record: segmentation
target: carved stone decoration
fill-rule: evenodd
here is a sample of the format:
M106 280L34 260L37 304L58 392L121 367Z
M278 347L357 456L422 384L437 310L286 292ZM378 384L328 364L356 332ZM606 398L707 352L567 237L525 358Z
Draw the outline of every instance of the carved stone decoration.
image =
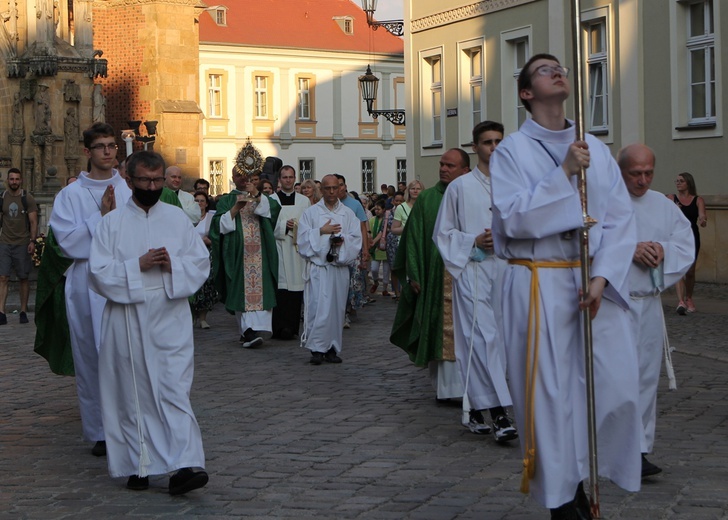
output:
M37 135L48 135L52 133L51 124L51 118L52 114L50 106L50 96L48 90L48 85L40 83L34 97L35 109L34 108L35 128L33 133Z
M102 92L102 85L96 83L93 88L92 101L93 103L92 120L93 123L100 122L105 122L106 99Z
M65 158L76 157L78 153L78 146L80 137L79 130L79 123L77 111L75 107L69 107L66 112L66 115L64 119L64 130L65 152Z
M66 157L65 160L67 171L67 178L77 175L79 171L77 168L78 157Z
M81 90L80 85L76 84L75 80L65 80L64 84L63 89L64 100L68 102L81 102Z
M514 7L535 1L536 0L483 0L478 2L436 13L417 19L411 20L411 32L414 33L433 28L480 16L494 12Z
M21 92L16 92L14 95L12 121L12 126L11 135L15 137L24 136L25 132L23 113L23 98Z
M27 59L27 71L39 77L48 76L55 76L58 72L58 67L59 61L57 56L32 56Z
M239 172L246 176L250 176L255 173L259 173L262 171L263 161L262 153L254 146L249 138L247 138L245 145L241 148L236 157L235 162L235 169Z

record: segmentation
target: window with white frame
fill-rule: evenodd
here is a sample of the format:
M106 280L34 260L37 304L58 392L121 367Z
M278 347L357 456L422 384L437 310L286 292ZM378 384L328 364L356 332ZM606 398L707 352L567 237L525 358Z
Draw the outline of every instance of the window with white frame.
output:
M218 26L227 26L226 19L226 14L227 8L220 6L214 10L215 17L215 21Z
M443 122L442 115L444 110L442 48L420 52L421 60L420 74L421 94L420 103L421 143L424 148L441 148L443 141Z
M473 127L484 119L484 57L483 38L458 43L459 67L459 98L458 102L459 142L463 145L470 143Z
M224 166L224 161L220 159L214 159L209 161L210 195L218 195L226 192L223 186Z
M688 32L686 45L688 56L688 63L687 72L689 91L689 123L695 123L714 122L716 115L716 98L714 13L712 0L689 3L687 24Z
M311 120L311 79L307 77L297 77L297 119L302 120Z
M407 170L406 159L401 158L396 160L396 174L398 183L402 182L407 183Z
M589 131L595 133L606 133L609 129L609 86L608 63L608 36L606 19L601 18L589 21L585 24L586 38L586 58L588 70L588 81L587 90L589 94L587 112L589 117L588 126Z
M254 78L254 117L257 119L269 119L269 89L270 77L263 75L256 75Z
M527 111L520 97L518 87L518 78L522 69L530 58L530 47L528 38L521 38L511 42L513 54L513 71L515 95L515 109L517 125L518 129L524 123L527 117Z
M299 159L299 181L301 182L305 180L314 178L314 159Z
M668 4L669 10L671 106L673 128L671 136L675 139L690 139L722 136L724 123L722 87L724 59L721 55L725 46L718 44L721 40L721 25L718 21L723 17L719 11L727 7L723 1L709 0L669 0Z
M208 117L213 118L222 118L222 86L223 76L220 74L208 74L208 90L209 96L208 113Z
M375 192L376 163L376 159L362 159L361 164L362 192L365 193L371 193Z
M501 32L501 55L500 60L501 82L501 91L503 95L503 100L501 106L501 119L507 134L516 131L527 119L527 112L520 97L518 87L518 78L522 69L530 58L531 54L532 26L527 26Z

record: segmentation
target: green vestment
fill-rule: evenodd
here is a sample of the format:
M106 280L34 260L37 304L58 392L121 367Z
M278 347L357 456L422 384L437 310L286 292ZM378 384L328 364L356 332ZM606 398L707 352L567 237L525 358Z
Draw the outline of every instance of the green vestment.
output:
M182 206L180 202L177 194L172 190L165 185L162 190L162 193L160 197L160 201L182 208Z
M240 215L235 216L236 231L224 235L220 233L220 218L235 205L240 191L234 190L218 200L217 208L210 227L209 237L212 243L213 278L220 297L228 312L246 312L245 303L245 268L243 264L244 248L244 240ZM273 232L280 209L280 205L269 197L271 218L259 217L262 254L263 300L263 310L269 310L276 306L275 294L277 289L278 267L278 256Z
M443 338L451 335L446 333L443 316L446 309L445 300L446 294L451 292L444 289L445 275L444 263L432 238L437 216L447 185L439 181L435 186L422 192L418 197L412 209L401 237L393 269L402 284L401 294L389 341L406 351L415 366L425 367L432 360L454 359L452 354L443 356ZM415 294L407 280L413 280L421 286L421 294ZM451 319L451 306L447 310Z
M66 278L64 274L73 261L63 256L50 228L49 227L38 273L36 293L35 314L36 333L34 345L34 351L47 360L52 372L61 375L75 375L69 329L66 315L65 296L65 286Z

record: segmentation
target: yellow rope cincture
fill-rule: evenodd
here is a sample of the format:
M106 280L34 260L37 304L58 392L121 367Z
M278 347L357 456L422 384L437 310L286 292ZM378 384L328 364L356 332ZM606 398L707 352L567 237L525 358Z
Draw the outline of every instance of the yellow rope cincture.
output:
M536 261L525 259L509 259L508 264L526 266L531 272L531 277L527 337L526 372L525 432L524 445L523 471L520 491L525 494L529 493L530 481L535 476L535 457L536 453L535 440L535 389L537 372L539 348L540 312L539 301L539 285L538 268L573 268L582 266L579 260L567 261Z

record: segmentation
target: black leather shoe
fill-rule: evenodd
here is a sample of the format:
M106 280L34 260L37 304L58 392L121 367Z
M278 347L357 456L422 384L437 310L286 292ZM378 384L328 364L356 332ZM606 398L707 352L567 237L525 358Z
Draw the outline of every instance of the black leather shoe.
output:
M342 363L342 359L338 356L334 347L331 347L324 355L324 360L329 363Z
M313 365L321 365L323 360L323 353L319 352L311 352L312 358L311 356L310 363Z
M179 495L184 494L190 491L204 487L207 483L209 479L208 474L204 471L194 471L190 468L183 468L170 478L169 485L169 491L170 495Z
M550 509L551 516L551 520L579 520L577 514L575 505L573 501L564 504L557 508Z
M99 457L106 456L107 453L105 441L97 441L91 451L92 455Z
M641 469L641 477L643 478L651 476L656 475L662 472L661 468L652 463L647 460L645 454L642 454L641 459L642 464Z
M591 509L591 505L589 499L584 491L583 482L580 482L577 488L577 491L575 496L574 503L578 520L592 520Z
M127 489L136 491L140 491L147 490L149 486L149 477L140 477L136 475L131 475L128 480L126 485Z

